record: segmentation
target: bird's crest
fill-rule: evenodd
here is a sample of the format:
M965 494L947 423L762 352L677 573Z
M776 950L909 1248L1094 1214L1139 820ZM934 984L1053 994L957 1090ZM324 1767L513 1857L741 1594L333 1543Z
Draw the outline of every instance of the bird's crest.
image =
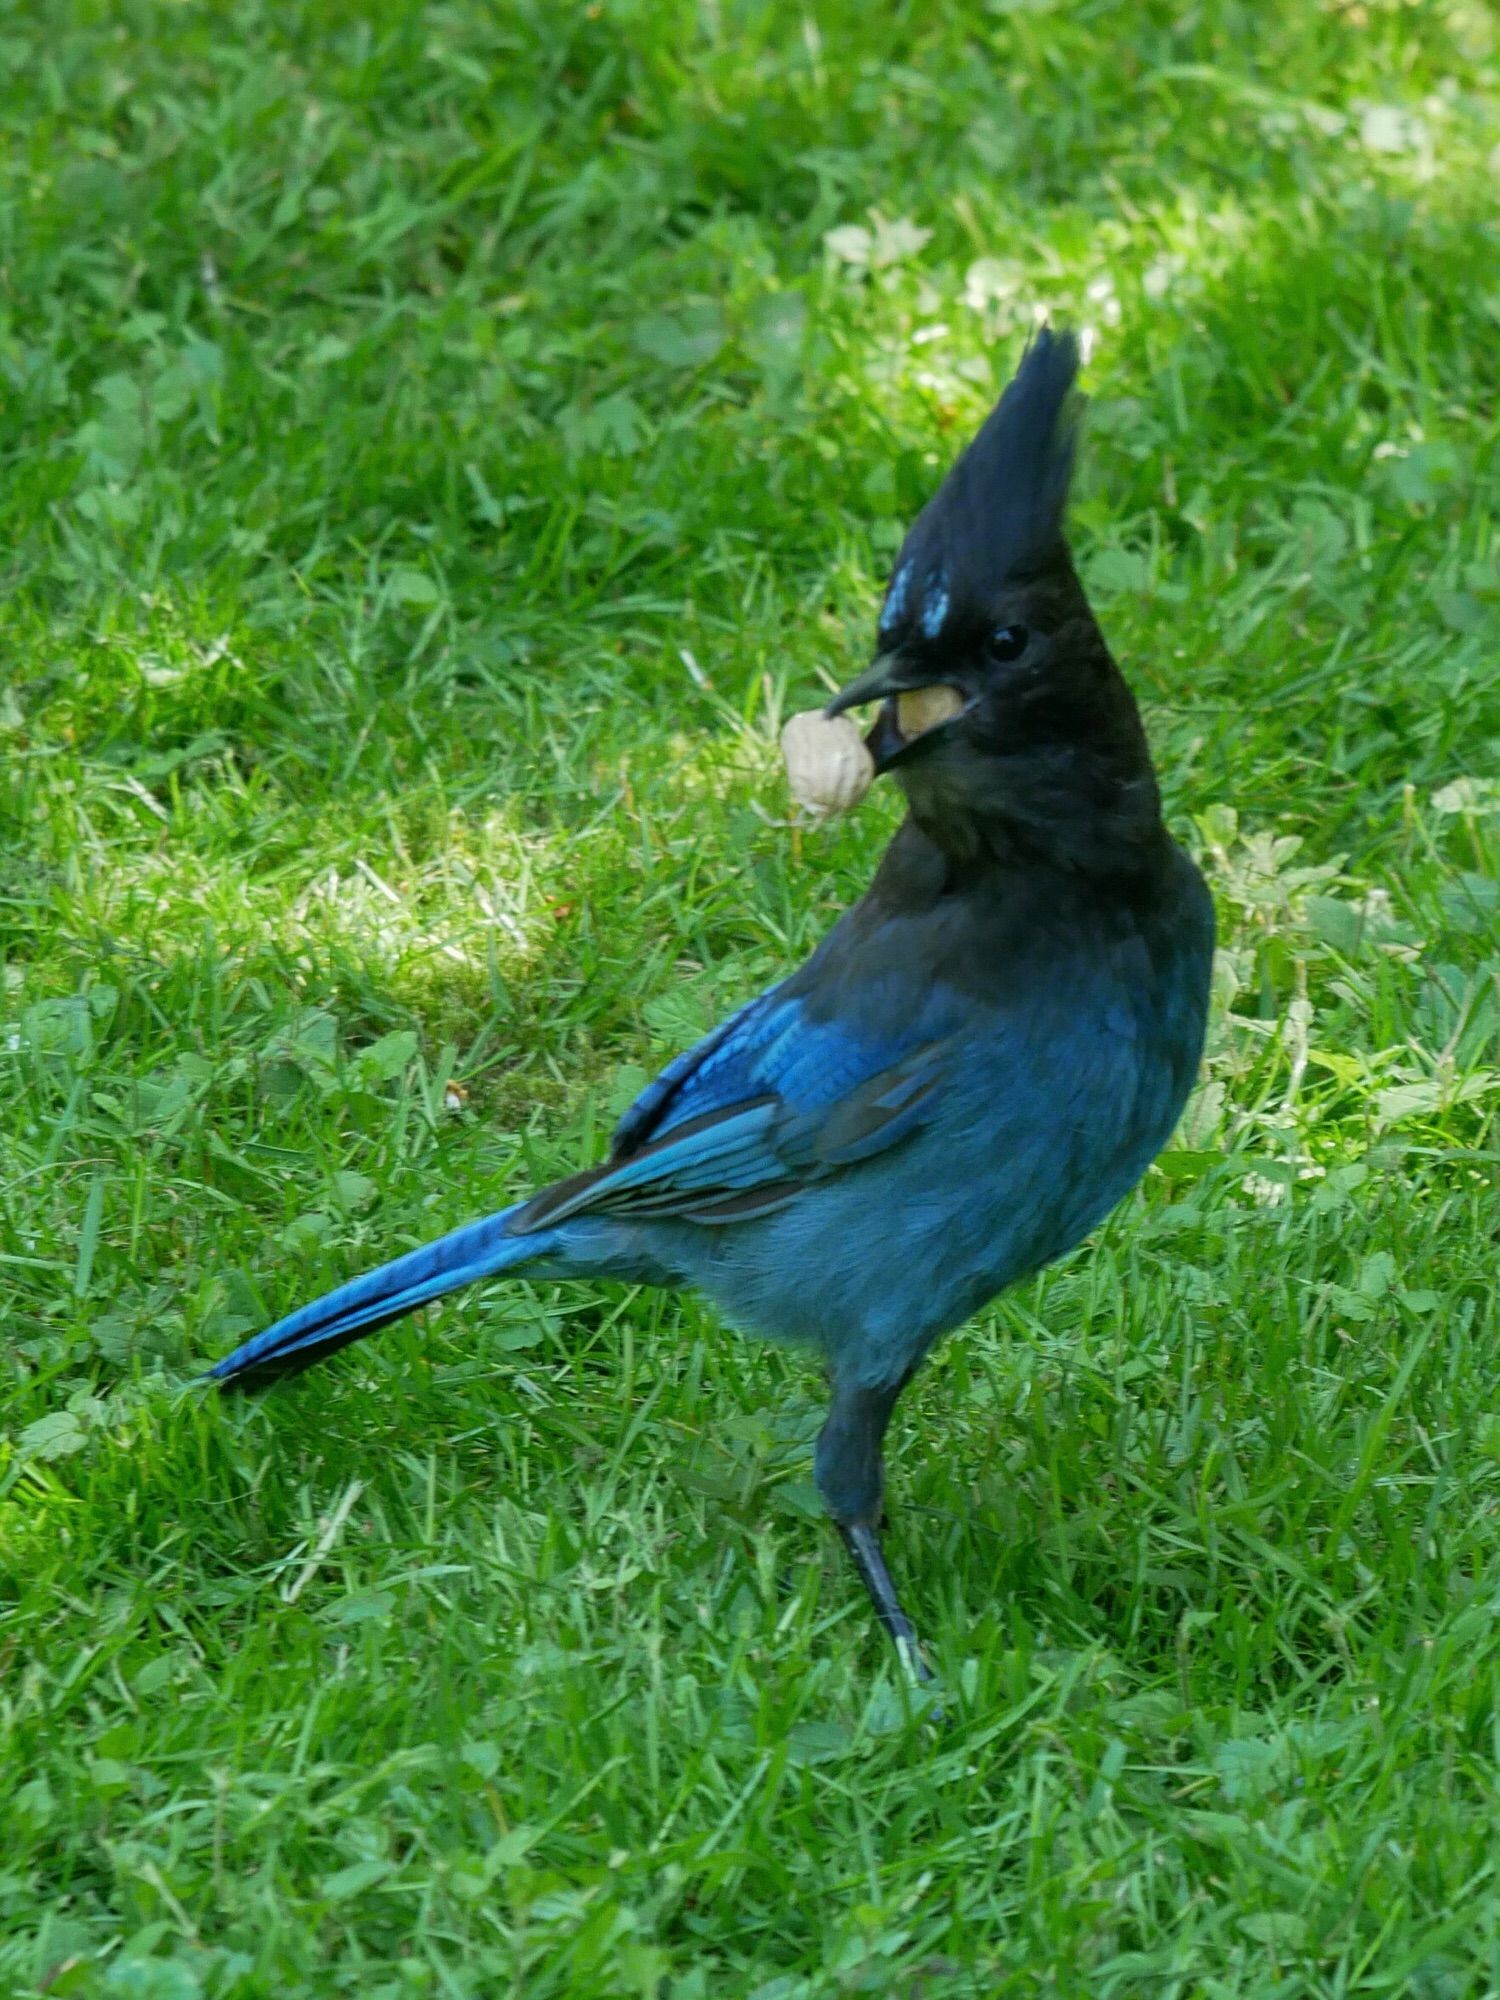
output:
M1007 584L1048 567L1062 553L1062 522L1075 455L1071 392L1079 363L1073 336L1042 329L1028 345L1016 373L997 404L908 533L893 572L878 630L883 644L919 632L927 641L937 641L951 618L983 619Z

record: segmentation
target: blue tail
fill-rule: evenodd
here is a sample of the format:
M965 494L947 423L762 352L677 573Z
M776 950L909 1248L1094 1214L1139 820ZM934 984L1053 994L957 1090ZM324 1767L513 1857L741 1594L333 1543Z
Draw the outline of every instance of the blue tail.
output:
M207 1379L256 1388L307 1367L375 1329L466 1284L524 1264L545 1255L556 1241L556 1231L514 1234L507 1227L522 1203L466 1226L358 1278L289 1315L245 1343L209 1370Z

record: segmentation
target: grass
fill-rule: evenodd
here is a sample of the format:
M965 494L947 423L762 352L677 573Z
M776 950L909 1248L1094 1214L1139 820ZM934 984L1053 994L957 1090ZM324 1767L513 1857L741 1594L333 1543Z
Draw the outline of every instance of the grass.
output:
M0 1410L0 1987L19 1996L609 1996L1469 1996L1500 1991L1500 1334L1494 1304L1500 991L1500 629L1493 174L1500 124L1496 21L1479 0L951 6L403 4L10 3L0 9L0 525L5 667L0 693L0 1163L7 1361ZM865 878L892 819L888 800L830 832L785 823L776 722L861 658L898 534L1008 368L1039 305L1093 330L1091 427L1076 535L1099 611L1146 704L1175 822L1213 875L1226 938L1206 1082L1176 1147L1092 1244L946 1344L897 1419L892 1553L952 1695L945 1731L914 1723L809 1490L820 1386L806 1360L741 1344L692 1300L518 1285L460 1299L259 1405L205 1401L187 1378L268 1314L586 1158L644 1074L806 949Z

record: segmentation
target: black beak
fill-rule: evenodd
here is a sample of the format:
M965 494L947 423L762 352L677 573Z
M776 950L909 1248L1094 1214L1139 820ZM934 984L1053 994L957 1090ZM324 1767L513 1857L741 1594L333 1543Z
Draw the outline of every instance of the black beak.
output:
M885 772L938 732L931 730L920 736L907 737L899 726L896 698L903 693L934 685L935 676L895 650L879 654L866 671L839 691L825 707L824 714L832 718L863 704L879 701L882 705L864 742L873 760L877 776Z
M911 671L899 652L886 652L878 655L865 672L841 689L826 705L825 714L832 719L851 708L875 701L881 701L897 693L923 685L928 677Z
M825 714L831 718L864 704L878 701L883 704L864 740L878 776L888 770L908 746L896 723L893 697L904 690L921 684L921 678L912 676L898 651L879 654L864 673L841 689L826 706Z

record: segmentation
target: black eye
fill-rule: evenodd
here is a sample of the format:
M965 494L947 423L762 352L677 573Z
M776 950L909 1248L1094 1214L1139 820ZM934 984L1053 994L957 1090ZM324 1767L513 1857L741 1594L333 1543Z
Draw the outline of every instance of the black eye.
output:
M1019 625L1008 625L997 630L988 641L988 651L991 659L1000 664L1012 662L1020 658L1028 646L1030 636L1027 628Z

